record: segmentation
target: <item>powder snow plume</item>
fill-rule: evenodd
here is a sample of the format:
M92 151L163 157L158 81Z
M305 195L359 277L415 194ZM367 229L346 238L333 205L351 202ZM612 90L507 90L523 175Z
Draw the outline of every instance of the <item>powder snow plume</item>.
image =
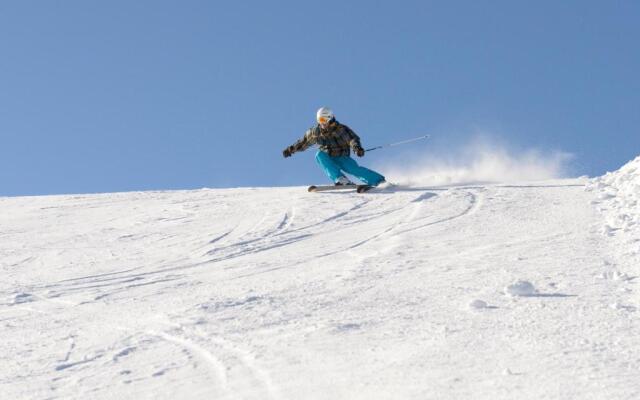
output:
M379 166L389 180L395 183L412 186L484 183L498 183L522 181L537 181L565 177L567 173L568 162L572 159L572 154L558 151L544 152L537 150L512 151L503 145L494 144L486 139L476 139L461 150L447 154L436 153L432 151L425 154L404 156L401 162L395 161Z

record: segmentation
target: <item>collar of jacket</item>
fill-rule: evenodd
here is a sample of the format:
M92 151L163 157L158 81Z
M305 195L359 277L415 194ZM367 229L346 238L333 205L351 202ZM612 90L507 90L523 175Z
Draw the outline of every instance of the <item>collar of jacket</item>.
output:
M340 125L338 121L334 119L331 123L330 122L326 128L323 128L319 123L318 125L318 129L319 129L321 133L329 133L335 131Z

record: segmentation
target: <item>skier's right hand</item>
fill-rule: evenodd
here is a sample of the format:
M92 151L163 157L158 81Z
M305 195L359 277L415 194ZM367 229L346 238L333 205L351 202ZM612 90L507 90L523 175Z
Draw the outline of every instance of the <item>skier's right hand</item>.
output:
M292 146L288 146L283 152L284 159L285 158L289 157L294 153L293 148Z

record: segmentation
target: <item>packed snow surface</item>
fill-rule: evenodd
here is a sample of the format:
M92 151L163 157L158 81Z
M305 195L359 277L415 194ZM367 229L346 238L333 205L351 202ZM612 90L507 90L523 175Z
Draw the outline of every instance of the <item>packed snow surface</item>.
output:
M595 182L582 179L499 185L390 189L378 192L307 193L305 188L232 189L17 198L0 198L0 271L0 399L613 399L640 399L640 323L638 317L638 185L637 166ZM520 296L504 290L520 282L514 289Z

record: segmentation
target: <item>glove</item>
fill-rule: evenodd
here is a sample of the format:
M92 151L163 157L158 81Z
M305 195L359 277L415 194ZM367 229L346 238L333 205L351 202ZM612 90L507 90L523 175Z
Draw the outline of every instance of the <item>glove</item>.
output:
M284 159L285 158L290 157L294 152L293 146L288 146L283 152Z
M361 147L357 147L355 150L356 155L359 157L363 157L365 154L365 150Z

